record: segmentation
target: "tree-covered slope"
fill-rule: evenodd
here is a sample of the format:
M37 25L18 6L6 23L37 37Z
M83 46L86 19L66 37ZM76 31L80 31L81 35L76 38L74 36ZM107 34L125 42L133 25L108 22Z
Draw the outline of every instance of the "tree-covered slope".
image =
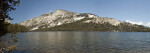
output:
M28 28L28 27L22 25L16 24L7 23L6 22L4 30L5 28L6 32L10 33L15 32L25 32L29 31Z
M113 32L117 31L122 32L150 32L150 28L148 27L143 26L141 25L131 24L126 22L122 23L120 23L120 24L116 26L108 23L95 23L91 22L87 23L82 22L86 20L90 20L93 18L87 18L71 23L61 25L49 28L41 28L35 31L112 31L110 32L114 31Z

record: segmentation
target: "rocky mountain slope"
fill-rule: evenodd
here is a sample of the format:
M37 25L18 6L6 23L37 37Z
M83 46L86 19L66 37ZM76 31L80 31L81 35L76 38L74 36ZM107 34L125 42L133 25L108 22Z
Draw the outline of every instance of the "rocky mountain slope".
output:
M56 10L53 14L52 12L45 14L44 14L39 17L33 18L32 19L19 23L22 25L27 26L31 28L33 29L31 30L34 30L40 28L48 28L64 24L76 22L76 21L81 20L87 18L93 18L91 20L87 20L83 21L83 23L87 23L91 22L98 23L102 23L100 24L107 22L111 24L116 26L117 25L123 22L116 20L112 18L102 18L97 16L93 14L87 13L78 13L72 12L65 10L58 9L60 10Z
M20 23L20 24L28 27L32 30L48 30L46 29L53 30L70 30L68 29L69 27L71 31L76 30L93 31L97 30L95 31L134 31L136 28L136 30L138 29L139 31L140 27L144 27L142 28L142 32L144 28L144 31L148 31L149 28L147 27L142 26L128 23L113 19L114 18L100 17L99 16L89 13L78 13L72 12L65 10L59 9L54 12L55 13L51 12L46 14L44 14L38 17L34 18L31 19ZM107 29L104 29L105 28Z

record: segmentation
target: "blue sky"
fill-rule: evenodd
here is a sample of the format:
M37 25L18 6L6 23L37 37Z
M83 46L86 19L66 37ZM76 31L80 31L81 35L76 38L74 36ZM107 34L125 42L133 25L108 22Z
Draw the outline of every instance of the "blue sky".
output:
M101 17L108 17L123 21L127 21L132 23L150 26L150 0L21 0L20 6L16 7L17 9L15 11L11 11L10 14L11 17L15 19L10 22L17 23L19 23L23 21L28 20L34 17L37 17L45 13L47 13L51 10L53 12L57 9L61 9L68 10L73 12L82 13L90 13L95 14Z

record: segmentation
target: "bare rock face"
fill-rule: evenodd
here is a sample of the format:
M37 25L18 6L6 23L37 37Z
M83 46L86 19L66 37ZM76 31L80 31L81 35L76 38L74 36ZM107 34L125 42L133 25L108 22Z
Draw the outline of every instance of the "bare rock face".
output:
M123 22L116 20L112 18L98 18L100 17L96 18L92 20L87 20L83 22L86 23L92 22L97 23L103 23L101 24L105 23L109 23L115 26L119 25L119 24Z
M77 13L66 11L68 10L64 10L58 9L60 10L56 10L53 14L53 16L57 16L55 17L59 16L62 17L60 16L66 17L70 17L76 14L77 14Z
M31 30L35 30L39 28L48 28L53 27L59 25L70 23L71 23L81 20L85 18L93 18L91 20L87 20L83 21L83 23L87 23L91 22L98 23L102 23L102 24L106 22L116 26L117 25L118 25L122 22L117 20L116 20L112 18L102 18L93 14L87 13L78 13L72 12L65 10L59 9L57 10L53 13L49 12L51 13L44 14L38 17L30 19L31 20L24 21L20 23L21 25L28 26L32 28Z

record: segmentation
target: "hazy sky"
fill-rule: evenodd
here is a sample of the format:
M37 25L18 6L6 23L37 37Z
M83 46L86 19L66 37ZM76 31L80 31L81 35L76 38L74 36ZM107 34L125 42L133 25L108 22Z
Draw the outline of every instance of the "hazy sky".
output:
M19 23L23 21L31 19L33 17L37 17L45 13L48 13L50 11L54 12L57 9L61 9L68 10L73 12L82 13L90 13L95 14L101 17L108 17L123 21L131 22L132 23L146 25L150 25L150 0L21 0L20 6L18 6L16 10L11 12L10 11L10 16L14 18L14 20L10 22L17 23Z

